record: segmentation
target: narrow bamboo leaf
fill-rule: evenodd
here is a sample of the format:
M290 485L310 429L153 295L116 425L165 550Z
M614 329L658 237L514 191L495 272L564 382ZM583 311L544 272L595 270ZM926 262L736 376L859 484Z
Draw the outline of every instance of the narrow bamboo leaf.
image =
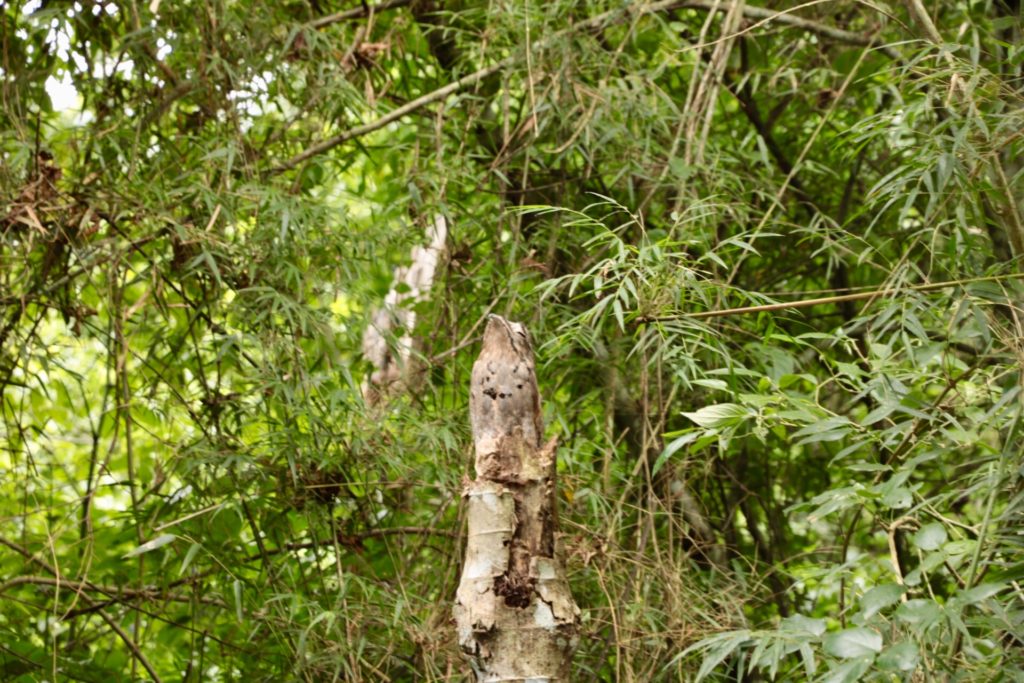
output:
M874 655L869 655L841 663L831 669L828 674L822 681L822 683L858 683L863 680L864 675L870 667L874 659Z
M1007 587L1005 584L997 583L984 583L968 590L962 592L956 597L965 604L974 604L995 596Z
M144 543L123 556L126 559L140 555L161 547L170 543L176 539L176 536L172 534L164 534Z
M179 570L179 576L184 574L193 561L201 546L199 543L193 543L187 552Z
M242 588L240 580L237 579L233 581L233 590L236 614L237 621L241 624L244 620L243 616L242 601Z
M675 439L668 444L656 460L652 468L652 475L657 474L672 455L685 446L695 441L702 433L696 430L684 434Z

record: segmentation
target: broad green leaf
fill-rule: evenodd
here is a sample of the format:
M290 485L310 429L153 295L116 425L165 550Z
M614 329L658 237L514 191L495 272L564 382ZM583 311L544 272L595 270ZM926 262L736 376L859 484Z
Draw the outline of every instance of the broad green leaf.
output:
M862 680L864 675L872 664L874 655L864 656L837 664L831 668L826 676L822 679L822 683L857 683Z
M878 666L884 670L910 672L916 668L920 658L919 650L917 644L912 641L904 641L888 647L884 650L877 660Z
M810 634L816 638L822 636L826 630L826 623L824 619L818 619L810 618L800 614L796 614L782 620L780 624L780 629L786 631L797 633L805 633Z
M917 586L921 581L922 577L926 575L947 561L949 555L944 551L929 552L924 558L920 565L910 572L904 578L904 584L910 586Z
M725 403L706 406L694 412L683 412L682 414L700 426L706 428L720 428L736 424L751 415L750 410L743 406L731 403Z
M880 652L882 648L882 637L878 632L868 628L856 627L829 634L824 639L825 650L830 654L843 659L851 659Z
M897 602L901 597L905 591L903 587L894 583L874 587L868 591L861 597L860 602L862 613L865 619L868 619L883 609Z
M937 550L946 542L947 536L947 532L942 524L937 522L925 525L910 537L915 546L922 550L927 551Z
M934 601L930 599L912 599L900 605L894 614L899 620L924 630L942 618L942 608Z
M942 545L942 550L950 556L964 555L968 555L974 552L977 542L972 539L964 539L966 540L955 541L951 541Z
M882 496L880 500L881 504L890 509L904 509L910 507L913 502L913 495L911 491L905 487L896 487L886 491Z

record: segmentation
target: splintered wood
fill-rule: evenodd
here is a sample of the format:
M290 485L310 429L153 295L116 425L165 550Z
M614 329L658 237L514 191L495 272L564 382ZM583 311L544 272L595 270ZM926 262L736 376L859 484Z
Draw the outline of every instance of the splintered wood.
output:
M555 438L543 444L543 425L531 343L525 326L491 315L485 330L482 349L471 374L470 413L475 446L476 480L466 483L468 531L466 554L454 612L460 646L472 664L478 681L492 683L499 681L568 681L572 655L578 642L579 612L567 583L557 531Z

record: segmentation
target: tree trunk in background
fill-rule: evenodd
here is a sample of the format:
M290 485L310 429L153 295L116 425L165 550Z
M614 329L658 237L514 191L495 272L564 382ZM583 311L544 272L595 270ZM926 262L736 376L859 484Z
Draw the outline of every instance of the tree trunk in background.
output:
M531 343L525 326L491 315L484 334L481 352L472 370L470 409L475 448L476 480L465 484L469 533L462 574L454 610L460 646L470 660L479 681L568 681L572 655L578 641L579 613L568 586L557 531L555 438L543 444L543 425Z
M374 405L391 392L417 388L422 378L422 366L418 367L413 355L417 345L411 334L416 322L416 314L411 305L421 300L432 286L437 266L444 252L447 235L447 221L438 213L428 231L428 247L417 246L412 249L410 266L395 267L392 287L385 298L384 305L372 311L370 324L365 331L362 342L363 355L374 365L374 371L361 387L367 404ZM395 339L389 339L400 331L401 336Z

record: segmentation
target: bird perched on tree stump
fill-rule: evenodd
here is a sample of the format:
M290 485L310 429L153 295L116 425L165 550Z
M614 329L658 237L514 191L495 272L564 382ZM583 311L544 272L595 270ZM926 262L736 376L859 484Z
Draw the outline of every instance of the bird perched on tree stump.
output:
M475 447L476 479L465 486L469 531L465 560L455 607L459 644L471 663L479 681L568 681L571 658L578 641L579 613L567 583L557 535L556 492L556 439L543 443L543 423L531 341L525 326L491 315L484 334L482 350L473 368L470 393L470 411Z

